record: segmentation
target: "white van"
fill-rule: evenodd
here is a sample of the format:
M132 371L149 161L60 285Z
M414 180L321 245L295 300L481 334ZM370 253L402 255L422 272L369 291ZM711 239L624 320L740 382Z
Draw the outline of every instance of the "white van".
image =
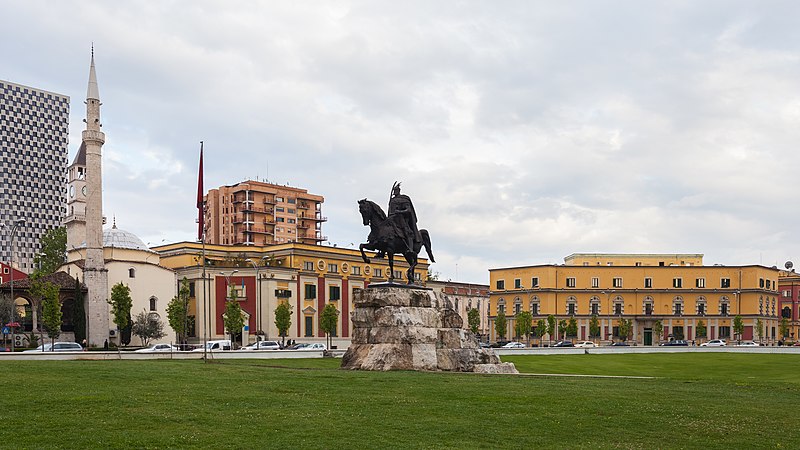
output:
M215 351L232 350L232 345L230 340L214 340L207 342L205 348L201 347L193 350L193 352Z

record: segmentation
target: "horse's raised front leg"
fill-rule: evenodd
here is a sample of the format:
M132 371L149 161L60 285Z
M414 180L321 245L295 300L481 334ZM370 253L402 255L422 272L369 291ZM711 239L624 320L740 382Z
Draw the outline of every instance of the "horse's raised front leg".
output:
M365 263L370 263L370 261L367 257L364 250L365 250L365 246L368 245L363 243L359 245L359 249L361 253L362 258Z
M394 274L393 265L394 253L390 252L388 252L387 257L388 255L389 269L388 279L391 283L394 279Z

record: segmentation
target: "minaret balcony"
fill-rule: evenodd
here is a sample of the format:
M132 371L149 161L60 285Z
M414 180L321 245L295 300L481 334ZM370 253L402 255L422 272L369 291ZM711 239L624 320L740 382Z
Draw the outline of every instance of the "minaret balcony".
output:
M65 224L68 223L76 221L80 221L85 222L86 218L85 214L72 214L68 216L67 216L64 221Z
M105 135L102 131L94 130L83 130L82 133L82 138L84 142L88 142L97 143L101 145L105 143Z

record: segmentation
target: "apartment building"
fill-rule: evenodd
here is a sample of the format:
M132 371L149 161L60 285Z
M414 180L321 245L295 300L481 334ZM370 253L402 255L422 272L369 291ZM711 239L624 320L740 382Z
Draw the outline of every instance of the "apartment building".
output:
M210 190L206 196L206 242L210 244L231 245L252 245L256 246L297 242L305 244L319 244L328 239L322 233L322 223L328 220L322 214L322 205L324 197L312 194L303 189L251 180Z
M40 250L39 243L41 236L50 229L60 226L66 212L65 203L66 168L68 151L69 97L40 89L0 80L0 222L9 225L19 220L25 221L14 233L14 265L28 274L33 270L34 255ZM0 261L11 262L9 227L1 232Z

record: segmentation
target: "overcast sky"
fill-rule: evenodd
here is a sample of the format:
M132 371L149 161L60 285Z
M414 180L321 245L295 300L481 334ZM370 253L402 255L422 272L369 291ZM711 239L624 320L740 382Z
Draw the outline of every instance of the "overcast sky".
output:
M436 262L432 267L444 279L488 283L488 268L563 262L563 257L575 252L704 253L705 263L779 265L800 257L796 187L800 180L800 3L792 1L524 1L520 2L388 1L343 2L159 1L0 1L0 78L71 96L70 163L80 144L91 45L94 41L106 144L104 148L104 214L152 245L196 238L195 207L199 141L205 141L205 187L210 188L256 178L303 188L325 197L323 233L338 246L358 245L368 234L357 211L357 200L366 197L386 207L392 183L397 179L415 203L420 227L430 231Z

